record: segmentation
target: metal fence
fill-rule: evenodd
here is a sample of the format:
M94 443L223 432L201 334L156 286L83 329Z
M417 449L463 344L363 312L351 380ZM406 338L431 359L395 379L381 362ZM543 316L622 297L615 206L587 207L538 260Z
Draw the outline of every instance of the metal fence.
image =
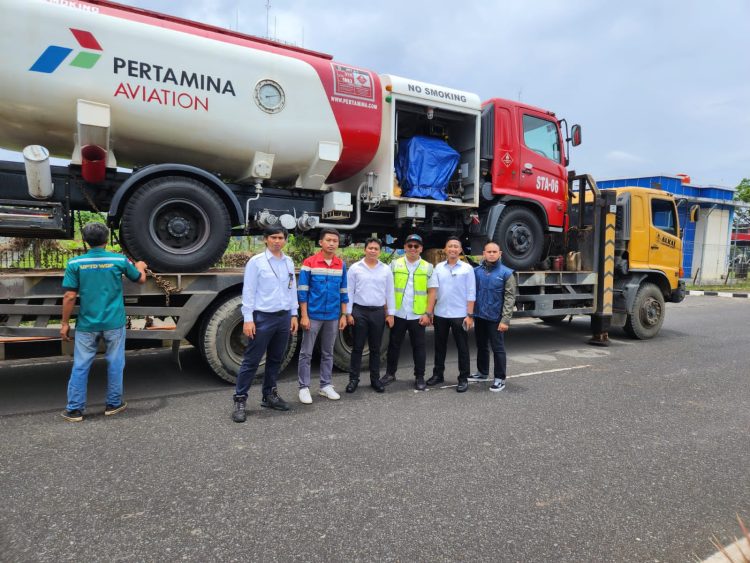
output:
M750 263L750 248L727 244L704 244L694 250L691 244L686 244L684 248L685 260L685 274L694 285L725 285L730 286L747 282Z
M68 247L58 241L41 239L5 239L0 245L0 270L63 270L70 259L86 253L88 249L81 247ZM233 237L226 252L213 268L242 268L253 254L264 246L252 237ZM119 252L119 247L113 247L113 252Z

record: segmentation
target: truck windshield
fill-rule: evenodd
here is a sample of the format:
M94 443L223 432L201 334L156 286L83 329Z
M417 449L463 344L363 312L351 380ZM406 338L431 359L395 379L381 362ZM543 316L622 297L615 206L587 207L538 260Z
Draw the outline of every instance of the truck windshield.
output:
M555 122L528 115L523 115L524 144L533 151L549 159L560 162L560 148L557 127Z

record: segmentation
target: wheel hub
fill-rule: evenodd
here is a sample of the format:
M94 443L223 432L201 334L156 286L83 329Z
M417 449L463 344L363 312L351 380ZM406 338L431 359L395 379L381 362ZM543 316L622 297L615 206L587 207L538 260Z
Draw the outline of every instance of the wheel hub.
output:
M649 326L655 326L661 317L661 305L656 299L650 298L644 302L641 317L643 324Z
M532 237L531 233L527 227L523 225L514 225L511 229L511 234L510 239L511 243L511 247L516 253L520 254L527 253L532 243Z
M190 222L182 216L178 216L170 219L167 225L167 229L170 234L171 235L176 238L184 238L189 234L190 230Z

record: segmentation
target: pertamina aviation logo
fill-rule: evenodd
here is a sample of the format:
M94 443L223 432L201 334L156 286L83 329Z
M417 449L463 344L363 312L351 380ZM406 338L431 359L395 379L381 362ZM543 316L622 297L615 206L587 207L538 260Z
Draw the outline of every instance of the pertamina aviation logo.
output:
M77 52L77 53L70 62L69 66L85 69L89 69L93 68L101 57L102 48L91 32L70 28L71 32L78 43L83 50ZM64 63L74 49L50 44L29 70L37 72L50 74L56 71L60 65Z

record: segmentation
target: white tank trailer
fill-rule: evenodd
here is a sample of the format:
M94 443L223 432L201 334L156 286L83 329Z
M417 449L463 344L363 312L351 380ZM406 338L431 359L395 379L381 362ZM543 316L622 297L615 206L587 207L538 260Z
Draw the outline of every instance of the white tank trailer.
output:
M28 199L37 219L59 204L63 222L47 229L37 223L37 233L47 237L71 233L69 212L76 208L108 211L111 225L120 228L121 241L131 254L164 271L194 271L210 267L224 250L232 233L255 232L273 223L304 231L330 225L352 233L408 229L427 219L447 231L472 220L479 203L479 146L481 103L475 94L388 75L333 61L331 56L197 23L104 1L44 0L0 0L0 44L5 55L0 59L0 147L25 152L25 195L18 194L17 181L0 183L0 199ZM398 140L425 133L445 138L460 155L454 190L445 201L403 197L394 179L394 161ZM0 234L21 232L17 213L7 212L7 204L0 212ZM71 160L63 173L54 166L50 187L47 154Z

